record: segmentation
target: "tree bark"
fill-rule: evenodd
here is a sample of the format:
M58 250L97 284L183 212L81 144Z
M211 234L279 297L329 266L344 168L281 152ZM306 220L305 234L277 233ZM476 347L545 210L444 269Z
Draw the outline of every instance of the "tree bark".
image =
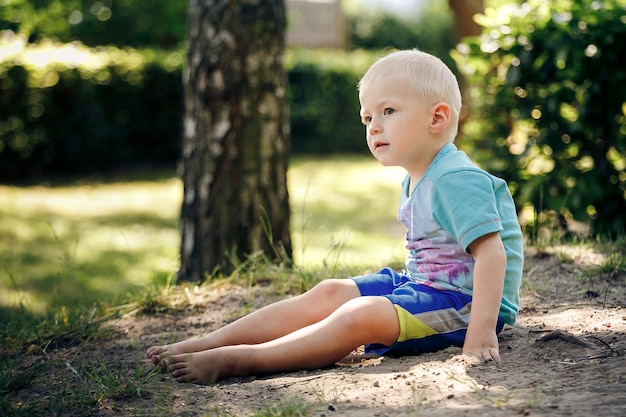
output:
M484 7L483 0L449 0L449 4L455 16L455 30L457 43L467 36L477 36L481 34L481 28L473 19L473 15L484 12Z
M480 13L484 13L484 5L483 0L449 0L449 5L453 12L455 21L455 37L457 44L462 42L463 38L469 36L477 36L481 34L482 29L473 19L474 15ZM462 136L462 127L470 116L471 108L471 99L466 81L463 77L459 76L459 81L464 101L464 106L461 111L459 123L460 127L458 141Z
M189 51L183 77L184 95L184 113L182 155L182 177L184 185L184 195L181 213L181 263L178 280L201 281L209 273L219 271L229 273L249 256L261 254L271 260L284 260L292 255L289 225L290 214L286 178L289 154L289 125L286 93L287 79L283 64L286 19L284 0L190 0L188 20Z

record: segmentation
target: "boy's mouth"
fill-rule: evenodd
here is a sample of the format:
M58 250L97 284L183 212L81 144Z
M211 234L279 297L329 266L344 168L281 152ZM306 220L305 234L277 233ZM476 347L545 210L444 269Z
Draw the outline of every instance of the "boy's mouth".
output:
M379 149L381 147L388 146L388 143L377 141L375 142L374 143L374 149Z

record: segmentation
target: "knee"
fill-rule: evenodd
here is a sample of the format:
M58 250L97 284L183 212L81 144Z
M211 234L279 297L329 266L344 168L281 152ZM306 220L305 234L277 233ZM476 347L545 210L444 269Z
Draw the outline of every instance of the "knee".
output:
M322 281L312 288L309 292L319 298L325 300L336 300L341 304L353 298L360 296L360 293L354 281L350 279L327 279Z
M328 279L319 283L309 291L300 296L308 300L309 304L315 307L315 310L324 315L328 315L344 304L352 299L359 297L360 293L354 281L347 279Z
M384 297L374 296L369 297L360 297L344 304L337 313L344 317L344 321L350 329L364 332L373 338L367 343L382 343L387 344L392 343L397 339L400 330L397 312L390 300Z
M389 300L383 297L369 296L371 297L361 297L351 300L343 305L339 314L344 315L351 325L356 327L371 326L377 322L380 318L388 316L381 313L388 311L390 307L393 310L393 306Z

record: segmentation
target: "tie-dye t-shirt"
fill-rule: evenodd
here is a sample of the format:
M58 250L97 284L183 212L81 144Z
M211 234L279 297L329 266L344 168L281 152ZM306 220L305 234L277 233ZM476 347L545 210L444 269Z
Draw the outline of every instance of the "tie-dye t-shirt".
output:
M499 232L507 255L507 266L500 314L507 323L514 324L519 308L519 293L523 264L523 250L522 235L512 197L505 181L480 169L473 164L464 152L458 150L454 144L448 143L440 151L421 180L413 189L409 191L409 177L405 178L397 218L407 227L406 246L408 253L405 272L416 281L439 289L457 291L472 295L474 260L468 246L477 238L493 232Z

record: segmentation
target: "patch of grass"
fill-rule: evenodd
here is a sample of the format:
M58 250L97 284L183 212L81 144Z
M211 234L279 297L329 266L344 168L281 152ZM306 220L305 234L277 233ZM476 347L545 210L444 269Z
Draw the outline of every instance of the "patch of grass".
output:
M348 156L297 159L292 161L288 175L291 209L292 235L294 246L294 257L297 265L306 267L317 266L322 262L372 266L382 264L404 252L403 241L405 231L396 219L401 182L404 175L402 169L383 167L372 157Z
M207 412L206 417L230 417L233 415L227 410L225 410L220 407L221 406L215 405Z
M275 404L269 405L252 415L252 417L307 417L313 415L313 407L309 404L292 400L288 402L281 401Z
M94 391L96 398L119 399L125 399L142 396L142 389L159 371L155 368L147 372L141 362L137 360L132 368L119 363L115 366L109 365L101 360L97 360L97 366L88 365L79 371L74 368L70 363L66 364L67 368L86 389ZM91 387L95 385L95 390Z
M172 285L172 275L170 275L163 284L159 284L159 280L153 280L145 287L140 291L130 296L131 304L127 304L125 307L130 308L140 313L149 314L158 314L170 310L172 307L172 296L174 292L174 289Z
M159 171L125 180L65 183L19 186L0 185L0 320L20 313L18 306L22 306L33 314L42 315L49 311L101 303L116 305L128 299L128 295L148 291L153 280L162 285L177 272L180 241L178 226L183 184L171 171L168 176ZM395 218L402 172L396 169L382 167L371 157L339 157L295 158L291 163L288 175L295 264L303 270L314 270L325 278L343 276L345 266L380 267L403 253L403 229ZM309 272L294 276L283 275L281 279L300 279L293 287L299 290L310 288L312 281ZM246 278L265 279L258 274ZM157 302L159 297L147 301ZM155 304L155 310L163 307Z
M0 323L0 339L3 343L0 349L0 354L16 355L23 351L40 352L45 352L53 349L76 346L88 341L95 342L112 338L115 334L111 328L101 326L104 322L117 316L119 312L108 312L94 308L88 309L81 308L77 309L70 309L63 307L44 317L35 316L24 310L22 316L15 316L11 319Z
M24 367L20 366L20 363L22 356L21 354L13 355L3 354L0 358L0 395L8 394L22 389L29 386L35 374L41 370L41 366L35 364Z
M133 290L143 286L153 277L167 275L176 269L178 245L178 215L181 191L180 181L173 176L164 180L63 185L65 186L34 186L22 187L0 186L0 306L5 314L15 305L22 304L35 314L44 314L48 309L106 302L115 304Z
M31 404L25 403L13 404L8 396L0 395L0 415L4 417L30 417L38 415L38 413Z
M602 261L595 267L590 269L587 273L591 275L590 276L602 274L609 274L626 273L626 262L622 253L617 253L613 252L603 257Z
M108 358L109 362L104 362L102 353L86 351L82 354L78 350L68 361L50 356L20 355L2 357L0 361L0 416L15 416L60 415L75 416L96 415L98 410L112 408L122 400L126 405L130 400L142 397L144 388L158 372L157 369L147 370L137 354L135 361L124 362L116 358Z

